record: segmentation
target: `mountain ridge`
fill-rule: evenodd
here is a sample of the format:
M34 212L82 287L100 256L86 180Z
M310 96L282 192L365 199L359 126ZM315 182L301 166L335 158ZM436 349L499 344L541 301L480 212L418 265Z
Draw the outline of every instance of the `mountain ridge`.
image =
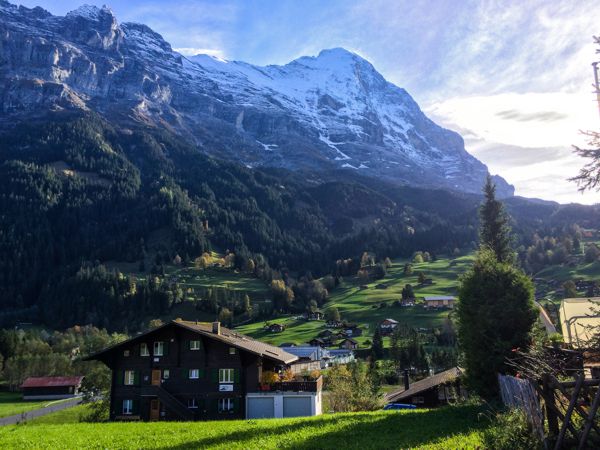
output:
M0 122L5 125L56 109L94 110L119 126L145 126L164 127L192 141L201 152L252 167L273 167L321 172L342 169L361 172L373 178L382 178L398 184L450 189L456 191L479 193L488 168L467 152L461 136L437 125L426 117L407 92L389 82L364 58L340 48L323 50L316 56L303 56L283 66L257 66L241 62L228 62L201 56L187 58L177 53L159 34L142 24L128 22L119 24L109 7L82 6L63 17L52 15L41 8L27 8L2 1L0 7L1 25L0 96L3 105ZM514 188L497 176L498 193L503 197L513 196Z

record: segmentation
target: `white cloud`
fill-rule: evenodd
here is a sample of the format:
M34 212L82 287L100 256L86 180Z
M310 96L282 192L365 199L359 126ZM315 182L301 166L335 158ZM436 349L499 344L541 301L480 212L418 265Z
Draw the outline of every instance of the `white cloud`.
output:
M576 184L567 180L577 174L586 161L573 154L572 145L585 146L585 138L579 130L598 129L600 124L597 107L591 94L552 93L504 94L485 96L456 98L430 105L425 111L437 122L462 134L468 151L488 165L492 173L498 173L515 185L518 195L541 198L563 202L600 203L600 193L579 193Z

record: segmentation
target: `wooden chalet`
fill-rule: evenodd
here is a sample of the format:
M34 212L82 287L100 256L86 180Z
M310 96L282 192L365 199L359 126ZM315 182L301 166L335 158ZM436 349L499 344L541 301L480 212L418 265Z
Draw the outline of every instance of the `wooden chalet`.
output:
M463 372L458 366L450 369L410 384L408 378L408 374L405 372L404 389L388 393L384 399L389 403L404 403L411 404L422 407L434 407L444 405L451 400L466 396L466 392L459 382Z
M239 418L286 417L317 415L321 413L321 395L322 377L314 381L292 382L278 382L276 388L261 383L265 371L281 373L300 358L277 347L250 338L223 327L218 323L202 323L177 320L139 335L102 351L85 359L103 361L112 371L110 402L110 420L195 420Z
M351 338L344 338L339 344L339 348L342 349L353 350L358 348L358 342L355 340Z
M456 297L452 296L425 296L424 299L424 303L426 308L448 308L453 309L456 301Z
M22 391L24 400L47 400L71 398L80 395L80 390L83 376L58 376L56 377L30 377L26 379L20 387Z

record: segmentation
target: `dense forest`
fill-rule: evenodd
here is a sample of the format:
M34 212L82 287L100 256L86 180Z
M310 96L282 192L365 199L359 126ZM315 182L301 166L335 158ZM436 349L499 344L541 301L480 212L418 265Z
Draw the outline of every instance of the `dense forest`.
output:
M359 256L365 251L391 256L404 256L423 249L442 254L476 247L478 196L403 187L365 179L347 172L314 175L270 169L254 169L209 158L195 146L165 131L138 127L116 129L92 113L81 116L58 115L39 123L20 124L0 135L0 325L7 326L19 321L37 321L63 327L86 323L122 330L129 318L145 314L160 314L182 299L177 286L157 277L141 284L101 266L108 261L126 261L145 265L159 255L167 261L177 256L187 263L210 249L235 254L234 267L261 266L261 276L267 281L293 271L294 279L305 280L336 271L335 260ZM531 202L516 198L507 202L524 249L533 244L530 237L542 226L562 226L599 220L599 210L588 207L564 207L548 202Z

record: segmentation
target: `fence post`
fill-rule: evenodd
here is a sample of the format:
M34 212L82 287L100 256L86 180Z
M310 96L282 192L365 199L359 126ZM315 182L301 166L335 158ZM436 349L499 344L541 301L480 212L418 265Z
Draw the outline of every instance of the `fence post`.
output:
M558 420L557 416L554 410L555 404L555 396L554 391L550 383L549 374L543 374L542 376L543 390L546 413L548 421L548 426L549 434L552 439L556 438L559 433Z

